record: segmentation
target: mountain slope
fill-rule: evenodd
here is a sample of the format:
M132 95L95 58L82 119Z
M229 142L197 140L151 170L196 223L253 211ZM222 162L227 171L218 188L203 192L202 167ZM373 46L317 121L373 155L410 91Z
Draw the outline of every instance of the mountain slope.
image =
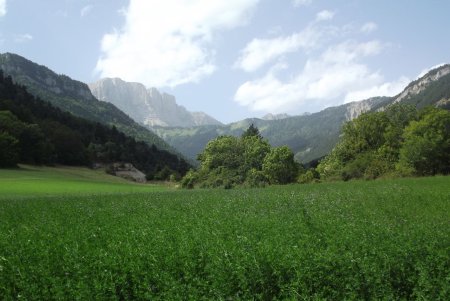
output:
M419 108L429 105L450 109L450 65L445 65L431 71L407 86L403 92L394 97L377 97L357 102L350 103L335 107L331 107L319 112L307 115L289 117L277 120L249 119L223 126L204 126L185 129L181 128L153 128L157 134L179 150L188 158L193 159L201 152L208 141L220 135L239 135L252 123L258 127L261 133L273 145L287 145L294 151L296 159L304 163L315 160L328 154L338 141L342 124L357 117L365 112L381 110L386 106L393 103L399 103L413 104Z
M74 115L105 124L110 126L114 125L118 130L139 140L158 147L175 153L176 151L163 140L152 132L137 123L123 112L110 103L97 100L92 94L86 84L72 79L64 75L59 75L46 67L37 64L18 55L9 53L0 54L0 68L6 75L10 75L14 82L26 86L28 91L32 94L48 101L57 107Z
M13 83L11 77L5 77L0 71L0 133L2 137L2 158L0 166L13 166L17 163L44 164L58 164L82 166L90 166L94 163L100 163L129 162L146 173L148 178L167 179L171 173L184 174L190 166L184 160L173 154L142 142L138 142L133 138L118 131L115 127L111 127L76 116L57 108L49 103L28 93L25 87Z
M148 89L142 84L138 83L126 82L118 78L105 78L89 85L92 94L102 101L109 102L113 104L126 113L136 121L147 126L171 126L188 127L202 125L220 125L221 123L210 116L202 112L189 112L184 107L177 104L174 96L166 93L161 93L155 88Z

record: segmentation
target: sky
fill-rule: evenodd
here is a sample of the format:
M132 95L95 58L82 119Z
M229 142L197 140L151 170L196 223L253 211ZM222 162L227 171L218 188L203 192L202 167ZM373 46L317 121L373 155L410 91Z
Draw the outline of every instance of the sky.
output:
M292 115L315 112L327 107L377 96L394 96L410 82L431 68L450 61L450 39L448 31L450 27L450 1L442 0L337 0L333 1L315 0L29 0L0 0L0 52L17 53L56 72L87 83L93 82L103 77L119 77L126 81L139 82L176 96L177 102L191 111L202 111L225 123L252 117L260 117L268 113L285 113Z

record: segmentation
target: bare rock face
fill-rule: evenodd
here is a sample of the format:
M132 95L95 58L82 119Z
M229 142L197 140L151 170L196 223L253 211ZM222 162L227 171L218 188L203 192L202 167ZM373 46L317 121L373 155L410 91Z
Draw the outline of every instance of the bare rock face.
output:
M417 80L412 82L406 87L404 91L397 96L394 101L395 103L400 102L407 98L412 96L417 95L422 92L429 87L430 84L436 81L449 74L450 74L450 65L446 65L442 66L431 71L426 74Z
M377 110L378 108L382 110L382 104L391 102L389 97L374 97L365 100L353 102L346 104L346 111L345 116L347 121L353 120L362 114L370 111Z
M291 116L289 115L284 113L280 114L275 114L269 113L265 115L260 119L267 120L280 120L285 119Z
M177 104L174 96L166 93L161 93L155 88L147 89L143 84L137 83L126 82L118 78L106 78L94 83L90 84L89 87L94 95L100 100L112 103L131 117L136 121L151 127L156 126L189 127L201 125L215 124L217 125L222 123L202 112L191 113L183 107Z

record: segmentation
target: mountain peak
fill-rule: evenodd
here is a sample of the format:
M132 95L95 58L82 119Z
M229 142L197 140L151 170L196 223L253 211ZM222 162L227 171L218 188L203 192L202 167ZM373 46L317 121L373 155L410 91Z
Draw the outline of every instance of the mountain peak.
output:
M105 78L96 82L88 85L92 93L99 99L111 103L115 105L126 113L136 121L151 127L156 126L161 126L165 127L169 126L186 127L211 124L218 125L222 123L204 113L192 113L176 103L176 97L167 93L162 93L156 88L152 87L147 89L142 83L127 82L120 79Z
M291 116L285 113L277 114L275 114L269 113L265 115L260 119L267 120L279 120L284 119L289 117Z

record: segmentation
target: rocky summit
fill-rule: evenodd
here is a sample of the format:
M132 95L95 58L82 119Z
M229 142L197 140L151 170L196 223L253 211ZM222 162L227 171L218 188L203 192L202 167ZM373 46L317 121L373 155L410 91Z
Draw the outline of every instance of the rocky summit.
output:
M176 103L175 97L166 93L162 93L155 88L151 88L147 89L143 84L124 81L118 78L105 78L88 85L94 95L100 100L112 103L127 114L136 121L151 127L157 126L168 127L166 126L189 127L203 125L220 125L220 122L208 115L202 112L191 112Z

